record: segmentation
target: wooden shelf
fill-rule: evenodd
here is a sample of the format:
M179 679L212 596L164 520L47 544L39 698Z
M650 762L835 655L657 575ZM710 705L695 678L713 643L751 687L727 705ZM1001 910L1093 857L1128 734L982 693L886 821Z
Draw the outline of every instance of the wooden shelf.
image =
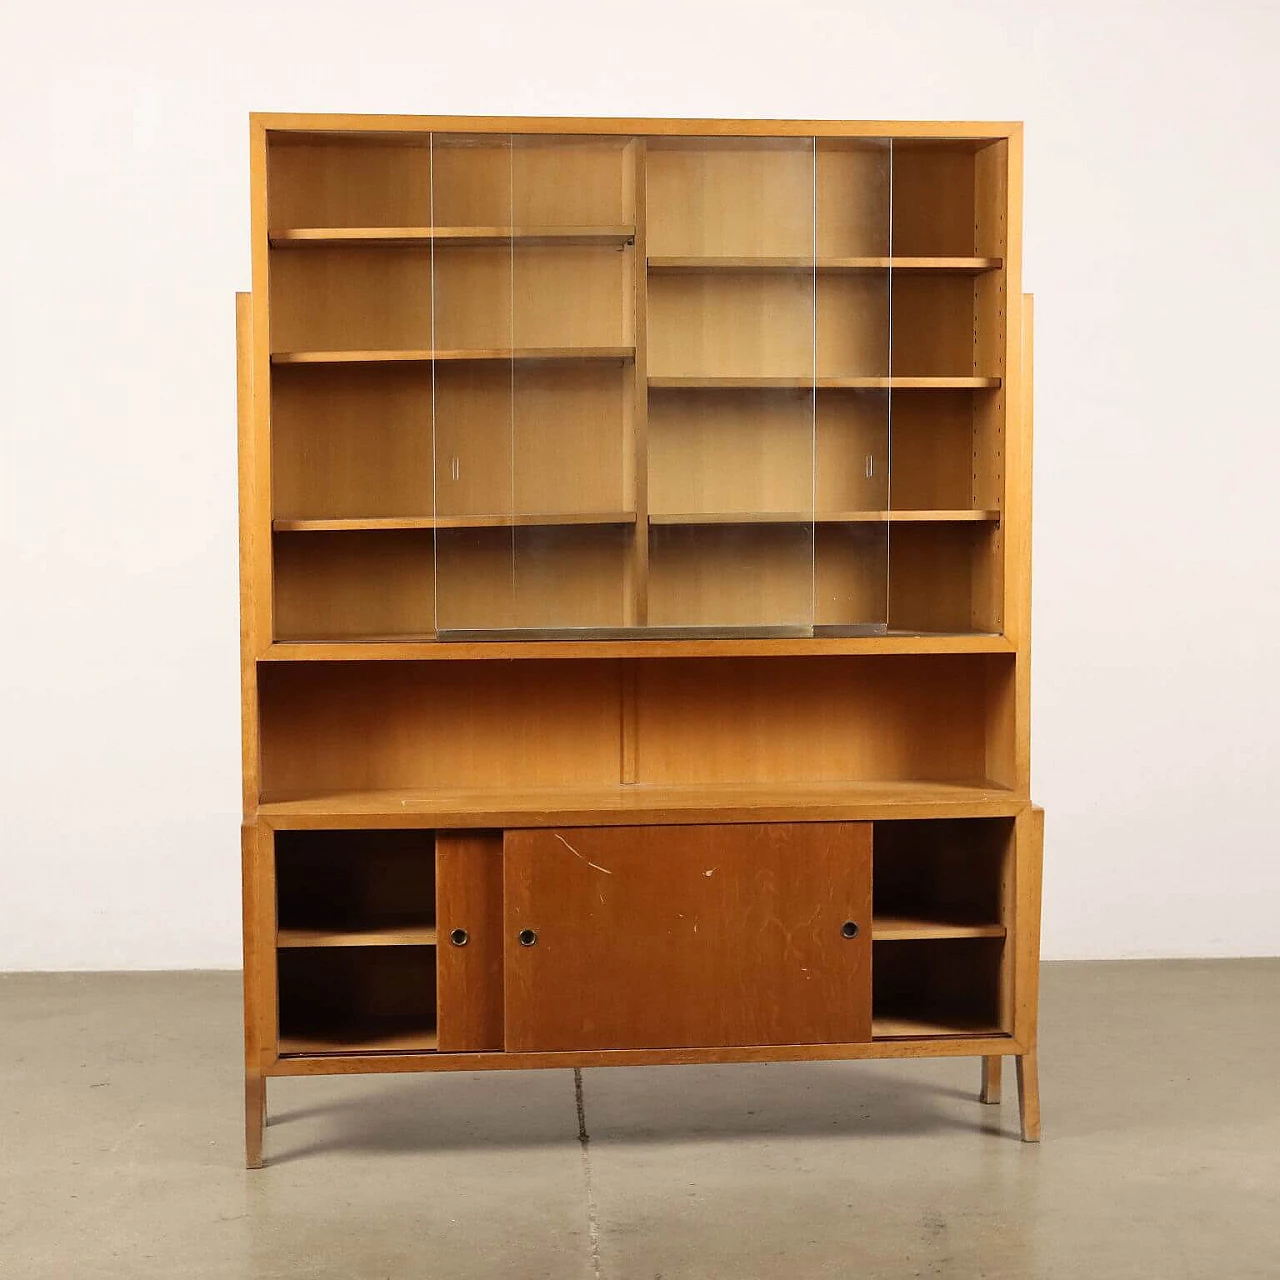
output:
M1005 636L985 634L895 634L832 638L727 638L681 639L645 638L641 628L634 636L623 639L575 639L491 641L435 641L429 636L369 636L356 640L343 640L328 636L296 637L271 644L261 655L264 661L283 662L314 661L412 661L416 660L584 658L589 659L644 658L690 658L790 656L848 656L886 654L1012 653L1013 647Z
M1001 514L994 510L905 510L899 511L812 512L717 512L695 513L654 513L649 516L651 526L680 525L795 524L910 523L997 523Z
M845 377L798 375L773 375L761 376L731 375L725 376L657 375L649 377L648 384L651 389L797 389L838 390L964 390L997 389L1002 385L1000 377L937 376L851 376Z
M315 1055L381 1053L435 1052L438 1044L436 1029L415 1020L397 1019L366 1019L307 1030L279 1034L279 1052L283 1055Z
M362 930L339 930L280 928L277 934L277 946L283 948L406 946L436 946L437 932L435 925L390 927Z
M958 1018L942 1020L912 1017L875 1015L873 1019L872 1040L899 1039L974 1037L998 1036L1003 1034L1000 1028L987 1021Z
M778 272L813 272L837 274L863 274L881 272L975 275L1001 269L1004 260L991 257L813 257L799 256L718 257L676 257L650 256L647 262L651 273Z
M368 350L303 351L272 353L271 362L275 365L377 363L476 362L486 361L595 360L631 360L636 352L634 346L583 347L464 349Z
M636 524L636 512L551 513L545 514L503 514L305 519L277 519L272 522L273 530L279 532L409 530L568 526L623 526Z
M587 788L537 789L342 791L266 794L258 814L280 828L323 828L327 826L496 828L526 826L675 824L709 822L860 820L897 817L1015 816L1027 803L1014 792L989 781L959 782L920 781L795 785L657 787L640 785Z
M996 923L938 919L909 915L877 913L873 920L873 941L902 941L1004 937L1006 933L1005 925Z
M457 246L494 247L517 243L523 246L591 246L623 245L633 242L636 234L634 225L613 226L463 227L345 227L285 228L269 232L270 245L276 248L299 248L337 246L408 247L438 244Z

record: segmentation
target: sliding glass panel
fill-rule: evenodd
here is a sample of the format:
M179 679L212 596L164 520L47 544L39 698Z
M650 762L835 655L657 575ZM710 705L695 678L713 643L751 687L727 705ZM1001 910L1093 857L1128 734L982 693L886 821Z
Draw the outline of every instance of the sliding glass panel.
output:
M645 516L648 527L646 618L650 631L716 635L810 634L814 619L815 371L815 146L813 138L649 138L646 145L645 251L647 258Z
M882 634L887 622L891 431L893 396L891 379L892 253L891 203L893 143L876 139L818 139L816 168L817 388L815 483L815 635Z
M508 135L434 135L432 141L432 224L434 470L436 531L436 620L440 639L471 630L512 627L515 619L512 441L513 392L512 275L513 268L512 145Z
M631 583L635 543L634 446L631 431L634 380L635 147L627 138L537 135L512 138L513 281L511 465L514 519L514 625L526 638L537 633L575 637L617 632L635 619Z

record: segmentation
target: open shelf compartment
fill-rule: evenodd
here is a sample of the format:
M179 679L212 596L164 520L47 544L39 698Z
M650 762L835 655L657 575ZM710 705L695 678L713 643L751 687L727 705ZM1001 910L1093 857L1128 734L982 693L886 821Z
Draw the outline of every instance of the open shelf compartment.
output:
M1012 925L1014 861L1014 820L1007 817L876 822L874 836L873 916L873 1008L875 1037L1002 1034L1009 1032L1012 961L1007 941Z
M275 837L279 1046L282 1055L431 1050L435 1048L436 905L434 832L426 830L379 831L318 830L301 832L279 831Z

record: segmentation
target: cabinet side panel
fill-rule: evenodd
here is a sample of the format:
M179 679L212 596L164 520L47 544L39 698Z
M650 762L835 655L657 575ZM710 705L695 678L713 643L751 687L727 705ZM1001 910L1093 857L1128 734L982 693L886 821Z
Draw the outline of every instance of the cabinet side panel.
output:
M261 657L273 640L273 588L271 546L272 490L270 433L271 407L269 261L267 218L267 136L260 117L251 122L250 153L252 300L249 339L251 391L249 430L252 438L251 581L251 617L250 640L254 657Z
M274 830L264 823L242 825L243 978L246 1067L251 1072L258 1071L274 1062L277 1056L276 917Z
M237 414L238 458L241 697L242 738L242 791L243 815L247 820L256 810L259 798L260 780L257 677L254 641L254 587L255 555L270 555L269 548L258 548L255 539L255 511L260 498L256 490L253 396L252 325L252 295L242 292L236 294Z
M1044 817L1043 809L1029 806L1017 820L1016 831L1014 928L1015 932L1013 1034L1018 1043L1026 1049L1034 1049L1037 1042Z
M437 982L438 1049L442 1052L503 1049L504 1040L503 1017L502 843L501 832L441 833L436 838L437 930L438 943Z
M1017 296L1009 290L1014 267L1010 260L1009 146L1004 141L989 145L975 155L974 227L976 253L1002 260L1001 269L976 276L973 285L973 374L1003 379L1000 388L973 396L973 507L1001 511L1001 519L982 555L976 558L972 623L978 631L1007 631L1005 600L1005 575L1019 571L1010 557L1010 520L1016 526L1020 513L1010 506L1007 481L1010 446L1009 433L1017 430L1016 368L1011 365L1010 335L1018 329Z

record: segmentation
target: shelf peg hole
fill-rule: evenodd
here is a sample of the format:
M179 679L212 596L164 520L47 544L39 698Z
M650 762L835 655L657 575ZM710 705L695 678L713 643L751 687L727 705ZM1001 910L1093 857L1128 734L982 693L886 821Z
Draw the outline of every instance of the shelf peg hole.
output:
M450 934L450 940L453 945L459 947L467 945L469 938L468 930L461 928L454 928Z
M859 933L859 925L850 919L842 924L841 931L842 936L847 939L853 939L857 937Z
M529 928L525 928L520 931L518 935L519 944L524 947L530 947L536 944L538 939L538 935L536 931Z

